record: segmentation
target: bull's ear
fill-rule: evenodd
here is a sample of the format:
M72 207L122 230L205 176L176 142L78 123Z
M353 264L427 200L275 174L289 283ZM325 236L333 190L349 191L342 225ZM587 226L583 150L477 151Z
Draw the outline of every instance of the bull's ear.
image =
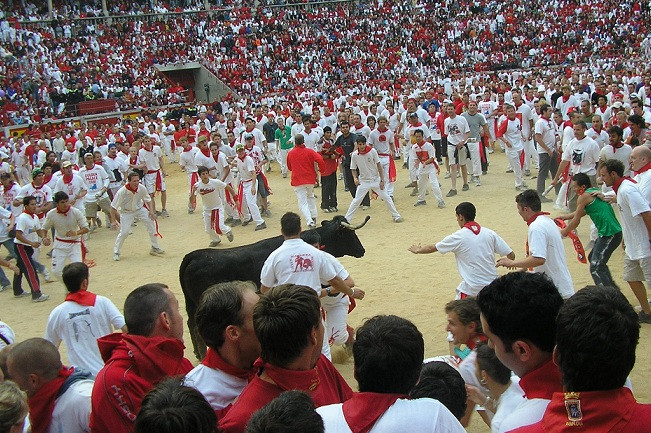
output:
M321 222L321 226L325 226L329 223L331 222L328 220L322 220Z

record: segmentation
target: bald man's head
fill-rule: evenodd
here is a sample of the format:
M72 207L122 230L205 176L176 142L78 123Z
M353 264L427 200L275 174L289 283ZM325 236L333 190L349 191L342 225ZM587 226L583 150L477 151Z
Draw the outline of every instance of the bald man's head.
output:
M634 148L631 154L630 159L630 166L633 171L638 171L651 161L651 149L644 145L642 145Z
M11 350L7 359L7 370L9 374L9 378L18 384L20 388L24 390L30 398L33 395L45 384L56 378L62 366L62 364L58 350L51 342L41 338L32 338L17 344L13 345Z

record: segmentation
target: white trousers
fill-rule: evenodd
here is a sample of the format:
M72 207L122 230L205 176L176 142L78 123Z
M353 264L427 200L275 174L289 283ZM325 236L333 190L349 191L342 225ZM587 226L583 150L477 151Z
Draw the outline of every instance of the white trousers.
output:
M219 235L215 229L219 226L219 230L222 234L226 234L230 232L231 228L224 223L224 208L225 207L221 206L216 209L212 210L203 210L204 230L208 234L212 241L216 241L220 239Z
M70 263L77 262L82 262L82 246L81 242L77 242L73 243L60 241L55 239L53 244L52 257L52 273L60 278L64 267L66 259L68 259Z
M324 338L327 338L329 345L342 345L348 341L349 335L347 327L347 321L348 309L350 304L349 297L343 294L333 297L328 296L321 298L321 303L326 315L326 330Z
M143 207L134 212L120 212L120 230L116 239L114 249L114 253L119 254L124 243L131 230L134 219L137 218L144 224L150 238L152 248L159 248L158 238L156 236L156 229L154 221L150 218L148 210Z
M515 150L511 148L506 148L506 155L510 166L513 170L515 177L515 187L523 186L523 173L522 166L520 161L521 153L525 151L522 149Z
M472 176L481 176L482 172L481 165L481 161L480 150L479 146L482 145L480 141L474 142L470 142L467 143L470 154L471 162L472 166L470 171Z
M280 155L281 174L287 174L288 171L287 166L287 156L289 152L292 149L280 149L279 153Z
M242 213L242 217L244 221L248 220L251 217L257 226L265 222L261 216L257 203L257 190L253 192L251 190L252 184L252 180L249 181L245 181L242 186L243 188L243 202L241 205Z
M345 217L350 223L366 194L371 191L375 192L378 196L380 198L384 201L387 208L392 215L394 220L401 217L396 209L393 201L386 191L386 189L380 189L379 185L379 181L367 182L360 180L360 184L357 188L356 194L350 205Z
M314 195L314 184L309 185L303 185L295 186L294 188L298 201L299 210L304 217L307 225L311 225L315 224L317 214L316 199Z
M385 182L385 188L389 196L393 197L394 193L395 182L389 182L389 175L390 157L386 156L380 156L379 158L381 165L383 169Z
M525 158L524 169L529 171L531 164L531 160L533 160L535 168L539 168L539 160L538 153L534 145L533 140L525 140L523 141L525 153Z
M226 190L224 189L220 189L219 192L220 197L222 201L224 210L226 217L230 217L234 220L239 220L239 215L235 206L231 206L226 199ZM234 199L233 196L232 199Z
M428 187L428 182L430 186L433 194L438 201L442 201L443 199L442 194L438 180L436 171L435 169L428 172L420 172L418 176L418 201L424 201Z

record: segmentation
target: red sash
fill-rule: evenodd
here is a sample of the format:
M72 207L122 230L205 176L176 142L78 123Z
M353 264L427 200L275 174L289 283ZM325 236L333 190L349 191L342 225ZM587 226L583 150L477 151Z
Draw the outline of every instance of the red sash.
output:
M270 187L267 179L263 172L261 171L262 172L258 173L262 178L263 183L269 195L271 195L273 194Z
M524 168L525 162L525 151L523 150L521 150L519 154L520 169L522 170Z
M67 368L62 366L56 378L42 386L33 396L29 398L28 403L30 414L30 419L31 429L33 433L42 433L46 432L52 420L52 416L58 392L65 381L74 371L73 367Z
M398 394L388 394L368 392L356 393L348 400L343 403L342 408L343 414L346 422L353 433L368 433L380 417L399 399L406 399L408 395Z
M194 192L193 189L194 185L199 181L199 177L198 172L193 172L192 174L191 172L190 183L190 192L191 194Z
M71 301L75 302L80 305L85 306L94 306L95 304L97 295L86 290L81 290L74 293L70 293L66 295L65 300L67 301Z
M225 361L215 349L208 348L206 355L202 362L203 365L213 369L217 369L225 373L238 378L245 379L250 382L255 375L257 369L252 367L251 369L247 370L232 366Z
M587 262L585 251L583 246L576 231L577 230L573 230L568 233L568 237L572 240L573 246L577 254L577 260L582 263L586 264ZM554 221L558 227L562 229L566 227L565 221L555 217Z
M151 174L156 173L155 191L162 191L162 178L161 171L160 169L158 170L153 170L147 171L147 174Z
M155 235L153 235L162 239L163 238L161 233L159 231L159 226L158 222L156 218L152 218L155 225ZM143 207L149 211L149 210L148 206L144 203L143 202Z
M380 156L389 158L388 181L391 183L395 182L397 178L397 173L395 163L393 157L389 154L377 154Z
M221 235L222 233L219 222L219 209L213 209L211 212L210 228L216 232L216 233Z

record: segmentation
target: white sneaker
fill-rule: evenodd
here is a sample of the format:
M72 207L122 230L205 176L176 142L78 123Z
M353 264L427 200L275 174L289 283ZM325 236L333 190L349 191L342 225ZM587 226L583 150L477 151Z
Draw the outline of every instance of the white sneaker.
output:
M51 274L46 268L44 271L44 278L47 283L55 281L54 276L53 278Z
M113 256L113 260L116 261L120 261L120 254L118 253L114 253Z
M165 252L164 250L160 248L156 248L152 247L150 251L150 255L157 256L161 256L165 254Z

